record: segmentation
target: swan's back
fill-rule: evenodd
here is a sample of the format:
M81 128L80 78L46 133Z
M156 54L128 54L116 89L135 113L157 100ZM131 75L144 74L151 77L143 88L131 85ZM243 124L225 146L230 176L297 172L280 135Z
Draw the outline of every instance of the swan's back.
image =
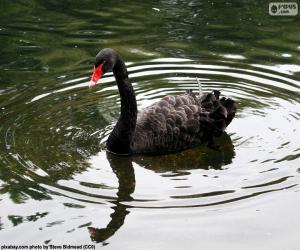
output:
M230 99L223 98L219 100L220 91L215 91L210 94L204 95L200 98L195 95L189 90L187 93L175 96L167 96L138 113L136 128L133 136L132 145L132 153L165 153L179 151L206 142L211 143L214 136L220 135L231 121L235 114L235 107L234 102Z

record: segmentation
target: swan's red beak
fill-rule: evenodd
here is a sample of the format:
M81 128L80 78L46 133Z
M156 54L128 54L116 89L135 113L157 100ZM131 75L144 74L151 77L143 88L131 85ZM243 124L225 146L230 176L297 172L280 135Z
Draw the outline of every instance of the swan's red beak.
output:
M104 64L100 64L97 68L94 66L93 74L92 75L89 83L89 87L92 87L96 85L98 80L102 77L103 73L102 69L103 65Z

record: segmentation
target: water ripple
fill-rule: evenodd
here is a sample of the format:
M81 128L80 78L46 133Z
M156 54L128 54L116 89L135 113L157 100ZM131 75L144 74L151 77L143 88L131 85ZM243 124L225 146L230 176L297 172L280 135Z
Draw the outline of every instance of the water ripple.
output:
M2 116L6 117L0 132L3 139L4 155L1 159L3 164L10 162L15 173L15 181L26 178L28 186L27 196L36 197L41 192L47 196L59 196L85 203L107 204L121 200L126 207L155 208L199 207L222 206L229 203L235 203L273 192L283 191L297 186L294 176L282 170L282 164L288 162L294 167L300 156L297 152L295 136L299 120L299 82L291 76L299 70L296 66L289 70L279 66L270 67L259 65L247 65L221 62L215 65L182 58L162 58L137 63L128 63L128 70L135 89L139 108L143 108L165 95L183 92L187 89L192 89L197 92L198 87L194 77L198 77L202 83L204 91L221 88L222 93L236 100L239 108L236 121L227 129L230 136L226 135L218 140L222 151L216 152L202 146L176 154L155 157L145 156L135 156L121 162L116 157L105 154L105 142L119 114L120 99L111 73L102 79L98 87L89 90L87 86L89 68L85 68L82 76L72 79L59 78L60 84L53 89L28 93L24 96L15 96L2 112ZM12 180L4 180L2 186L12 186ZM121 171L120 166L128 171Z

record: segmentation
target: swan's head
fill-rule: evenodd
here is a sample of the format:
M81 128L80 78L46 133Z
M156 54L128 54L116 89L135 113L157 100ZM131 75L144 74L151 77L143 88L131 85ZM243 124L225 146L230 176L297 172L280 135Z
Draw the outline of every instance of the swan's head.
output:
M118 55L114 50L109 48L104 48L106 49L103 49L96 55L94 68L89 85L91 88L91 86L95 86L100 78L107 72L111 70L112 70L118 59Z

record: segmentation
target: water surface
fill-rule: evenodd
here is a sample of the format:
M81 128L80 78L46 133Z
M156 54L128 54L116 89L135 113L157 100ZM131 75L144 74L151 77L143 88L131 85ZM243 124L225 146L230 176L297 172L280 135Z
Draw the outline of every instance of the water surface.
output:
M52 1L5 1L1 2L0 29L1 53L0 66L0 244L95 244L97 248L121 249L296 249L300 247L299 232L299 199L300 147L299 143L300 95L300 42L299 17L272 17L268 15L268 4L260 1L243 2L231 1L113 1ZM98 86L91 89L87 87L95 54L103 47L115 48L125 60L136 94L139 110L167 95L181 93L188 89L198 90L196 76L201 80L204 93L218 88L237 102L238 110L236 118L217 142L220 146L220 151L209 149L204 145L172 155L120 157L106 152L105 142L119 115L120 100L112 73L107 74Z

